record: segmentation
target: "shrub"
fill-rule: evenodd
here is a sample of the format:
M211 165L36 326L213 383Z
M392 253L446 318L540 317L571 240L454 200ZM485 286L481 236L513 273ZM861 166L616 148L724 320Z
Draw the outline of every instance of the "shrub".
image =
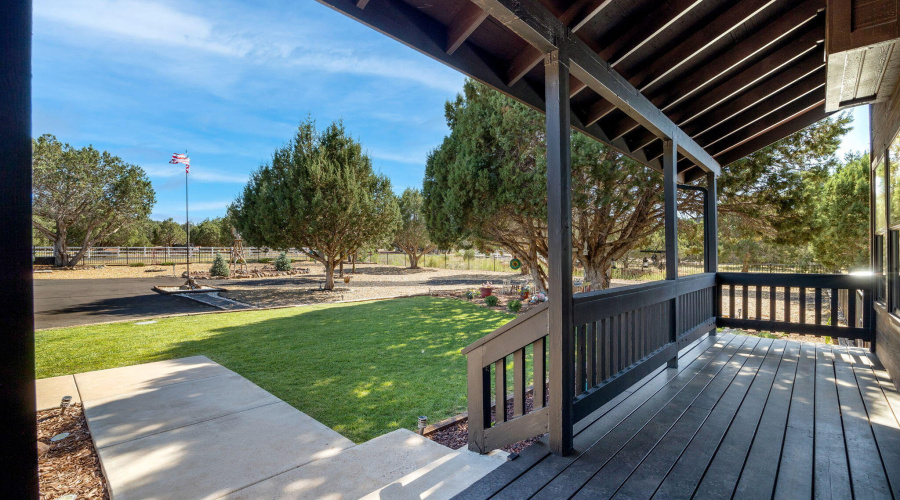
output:
M491 295L486 297L485 298L485 304L489 306L489 307L493 307L497 306L499 299L495 296Z
M130 263L129 266L132 267L144 267L145 265L145 263L141 262L137 262L133 263Z
M507 307L509 311L514 313L518 313L522 306L522 304L520 300L513 299L508 302Z
M258 262L264 264L273 262L274 259L266 257L267 258L260 258L259 257Z
M173 266L177 264L175 262L171 262L167 261L168 262L163 262L159 263L159 265L164 266Z
M465 295L468 300L473 300L478 294L479 293L474 290L470 290Z
M216 253L212 266L210 269L210 275L215 276L227 277L230 275L230 271L226 261L224 257L220 253Z
M277 271L289 271L292 269L291 262L290 258L287 257L286 253L282 252L274 261L274 266Z

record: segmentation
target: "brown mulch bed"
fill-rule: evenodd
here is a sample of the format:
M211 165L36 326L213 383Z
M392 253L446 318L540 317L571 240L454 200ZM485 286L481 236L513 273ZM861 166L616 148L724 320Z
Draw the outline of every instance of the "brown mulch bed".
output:
M57 408L37 412L38 428L38 441L50 447L39 458L40 499L57 499L68 494L73 494L79 499L94 499L109 500L109 493L101 469L99 460L80 404L73 404L60 416L61 410ZM54 443L51 438L62 433L69 433L69 436Z
M468 419L462 419L450 426L427 435L426 437L452 449L459 449L465 447L468 443ZM501 448L508 453L519 453L542 437L543 436L539 435ZM525 412L527 414L531 412L533 408L533 391L526 391ZM507 415L512 415L513 411L513 399L507 399ZM495 412L492 408L491 415L491 422L495 417Z
M521 300L518 294L506 294L495 292L492 295L498 298L498 305L493 307L488 306L483 298L479 296L470 300L466 298L466 291L442 291L440 292L435 292L431 295L442 297L452 298L467 301L472 303L492 310L509 312L507 307L510 300L520 300L522 306L518 313L520 314L528 310L539 303L532 304L529 300Z

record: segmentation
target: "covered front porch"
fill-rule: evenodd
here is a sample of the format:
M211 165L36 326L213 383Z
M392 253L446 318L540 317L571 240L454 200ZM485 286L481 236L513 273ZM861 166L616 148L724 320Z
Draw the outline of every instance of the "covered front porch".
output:
M727 333L695 341L680 350L677 369L658 368L621 392L574 425L574 452L566 456L552 455L546 440L539 441L462 493L458 498L810 498L814 495L823 498L893 498L900 490L900 393L880 362L868 349L770 339Z

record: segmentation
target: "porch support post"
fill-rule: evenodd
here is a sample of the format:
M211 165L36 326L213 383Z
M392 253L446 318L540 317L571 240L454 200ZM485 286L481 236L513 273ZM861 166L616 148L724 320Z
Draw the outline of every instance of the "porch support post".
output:
M669 342L677 342L679 300L677 291L678 263L677 204L678 183L677 185L677 144L672 140L664 140L663 164L664 178L664 202L666 269L666 280L671 280L675 282L676 292L671 304L669 315ZM674 357L668 361L668 366L673 368L678 366L677 349Z
M32 268L31 187L31 61L32 5L30 0L11 0L3 3L3 12L0 16L0 129L0 196L4 203L0 214L0 256L0 286L4 291L0 309L0 449L0 490L5 498L38 499L36 406L35 389Z
M707 192L704 205L705 237L704 254L705 272L710 273L717 273L718 267L718 241L717 237L718 231L717 206L717 180L715 172L707 172ZM712 312L714 317L717 318L721 315L720 307L721 303L721 298L720 287L717 285L713 292L713 301ZM716 335L718 329L714 328L710 331L710 335Z
M545 55L545 76L548 218L548 271L550 366L549 416L550 446L552 453L563 455L572 452L573 444L574 351L572 281L571 217L571 175L569 81L569 63L566 52L558 49Z
M705 272L709 273L713 273L717 272L718 263L717 242L717 182L716 175L712 172L707 172L707 194L705 198L704 209L705 232L704 236L705 240L704 251Z

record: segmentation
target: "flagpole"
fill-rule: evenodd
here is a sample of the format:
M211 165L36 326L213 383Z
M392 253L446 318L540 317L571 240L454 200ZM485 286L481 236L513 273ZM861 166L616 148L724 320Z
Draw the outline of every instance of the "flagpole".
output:
M187 278L189 286L193 289L193 284L191 280L190 265L191 257L190 234L189 209L188 182L189 168L185 168L185 199L186 203L185 207L186 215L186 225L187 243L186 247L187 263ZM188 151L185 149L185 157L188 157Z

